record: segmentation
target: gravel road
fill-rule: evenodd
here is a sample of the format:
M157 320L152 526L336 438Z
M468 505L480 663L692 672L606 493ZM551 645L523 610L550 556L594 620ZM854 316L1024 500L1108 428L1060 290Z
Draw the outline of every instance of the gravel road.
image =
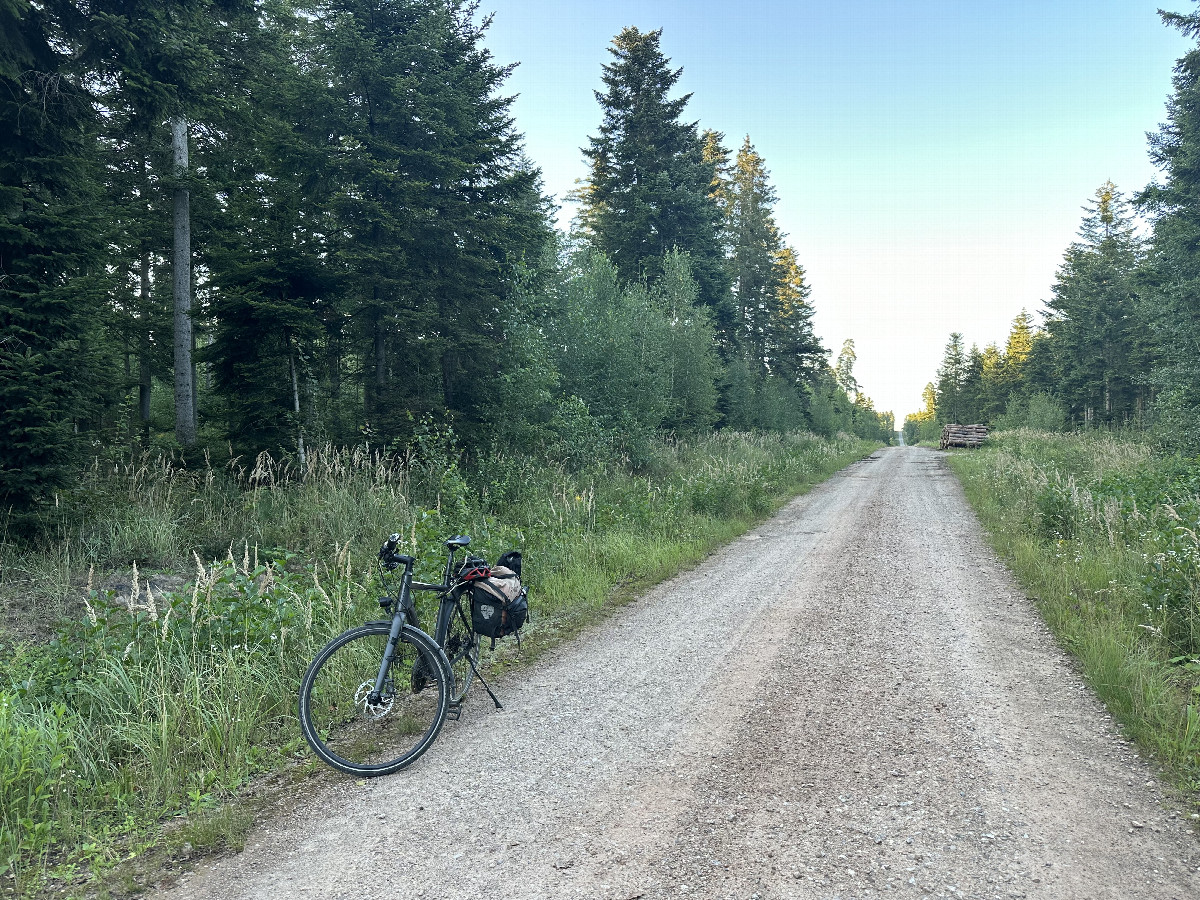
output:
M397 775L365 782L330 777L283 816L253 831L244 853L208 864L167 893L171 898L605 898L921 898L1200 898L1200 824L1166 799L1151 771L1125 741L1046 630L1032 605L987 546L941 453L912 447L887 449L844 470L735 543L629 606L595 630L498 685L506 709L497 713L479 692L421 760Z

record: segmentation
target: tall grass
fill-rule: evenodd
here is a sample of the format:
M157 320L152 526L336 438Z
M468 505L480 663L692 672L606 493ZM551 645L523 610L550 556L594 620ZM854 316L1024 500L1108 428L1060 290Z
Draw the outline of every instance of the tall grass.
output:
M265 455L243 469L235 461L190 473L168 458L94 467L75 495L63 497L41 548L4 547L4 591L21 590L32 572L57 570L54 590L74 591L75 614L58 623L51 642L9 642L0 669L0 864L26 893L41 884L100 870L140 841L153 841L160 819L201 811L227 797L251 776L308 756L292 712L296 685L307 663L326 639L352 624L378 615L371 568L382 537L395 530L421 561L417 576L437 581L444 538L461 532L472 536L472 550L493 558L505 548L523 548L534 611L525 646L535 651L576 631L617 597L676 572L804 488L873 449L849 436L720 434L704 440L659 445L636 473L615 462L577 471L513 455L492 454L465 473L451 444L424 448L421 458L327 448L309 454L305 471ZM129 590L105 589L99 575L82 585L84 565L100 570L127 565ZM151 567L189 576L191 582L173 591L155 590L145 574ZM423 622L432 628L433 609L423 608Z
M1063 434L1019 429L995 434L987 449L952 455L951 462L992 541L1033 596L1060 642L1076 657L1086 678L1132 738L1156 757L1177 782L1193 795L1200 790L1200 558L1197 554L1196 522L1200 517L1200 461L1155 457L1142 443L1105 433Z

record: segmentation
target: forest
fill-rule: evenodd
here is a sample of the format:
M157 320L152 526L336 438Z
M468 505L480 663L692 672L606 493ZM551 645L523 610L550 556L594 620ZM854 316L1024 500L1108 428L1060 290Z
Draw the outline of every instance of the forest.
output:
M686 121L687 96L671 96L681 72L661 52L658 33L627 28L613 40L586 155L590 173L578 189L579 215L570 234L559 233L503 91L509 69L492 59L484 42L488 23L474 3L396 0L145 3L6 0L0 6L0 261L0 502L10 537L44 534L70 485L100 456L110 462L148 452L174 454L187 466L218 458L252 463L263 452L304 465L308 448L364 445L401 456L422 427L450 428L469 458L509 449L536 454L564 444L590 455L596 440L637 468L657 440L723 429L847 431L889 442L893 427L854 383L852 343L835 369L813 332L806 270L775 223L769 170L748 136L733 151L722 134Z

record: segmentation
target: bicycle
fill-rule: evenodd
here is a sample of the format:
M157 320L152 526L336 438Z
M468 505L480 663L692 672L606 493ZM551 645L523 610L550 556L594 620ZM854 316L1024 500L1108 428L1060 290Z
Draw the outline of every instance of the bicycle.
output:
M392 619L366 623L338 635L317 654L302 680L299 695L299 717L302 734L319 757L334 768L349 774L369 777L393 773L415 761L434 741L447 718L457 719L472 680L477 676L480 642L463 601L469 586L455 578L454 561L456 551L469 545L470 537L460 536L447 540L448 558L440 585L413 580L414 557L396 553L399 535L393 533L380 549L379 558L387 594L377 602ZM421 630L412 591L436 591L441 597L434 637ZM387 583L387 575L403 567L398 582ZM499 709L501 704L480 676L480 680Z

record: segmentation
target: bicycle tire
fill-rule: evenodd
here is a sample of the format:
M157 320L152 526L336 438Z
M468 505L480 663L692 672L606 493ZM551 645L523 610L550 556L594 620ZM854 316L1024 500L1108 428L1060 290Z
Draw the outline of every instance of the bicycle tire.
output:
M390 774L412 763L428 749L442 728L449 708L450 674L443 655L429 634L405 624L397 642L389 679L389 689L381 702L371 706L365 694L372 690L390 633L391 622L374 622L347 631L331 640L316 656L303 677L299 692L299 719L302 733L316 754L330 766L348 774L367 777Z
M454 704L462 703L475 676L475 667L479 663L480 647L479 637L474 631L469 618L462 608L462 598L456 598L453 602L446 600L441 605L435 630L435 640L442 649L448 663L452 680L450 702Z

